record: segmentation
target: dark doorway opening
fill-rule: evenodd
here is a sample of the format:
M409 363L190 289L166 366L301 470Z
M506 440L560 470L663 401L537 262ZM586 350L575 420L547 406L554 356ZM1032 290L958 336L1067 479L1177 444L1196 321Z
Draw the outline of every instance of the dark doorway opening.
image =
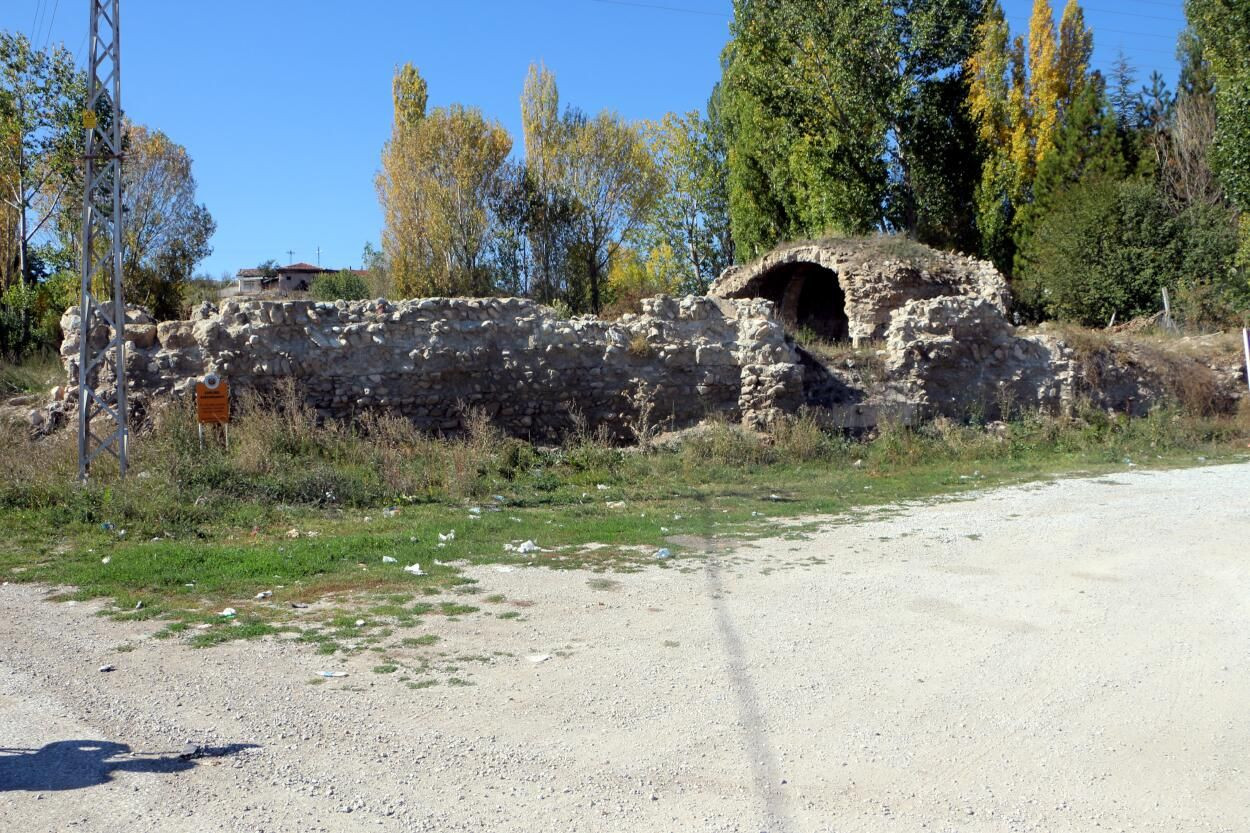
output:
M846 297L834 271L809 261L780 265L761 278L759 285L759 296L774 301L782 320L788 329L795 330L807 329L822 339L830 341L849 341L849 322L846 310Z

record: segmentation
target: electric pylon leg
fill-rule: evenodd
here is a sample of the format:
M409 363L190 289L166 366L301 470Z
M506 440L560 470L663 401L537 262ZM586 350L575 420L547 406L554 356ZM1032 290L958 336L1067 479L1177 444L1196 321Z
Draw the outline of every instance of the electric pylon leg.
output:
M79 478L85 482L92 462L106 451L117 459L121 476L125 476L128 465L129 436L126 376L125 307L122 282L122 146L123 124L121 100L119 0L91 0L87 102L83 114L86 143L85 162L78 379L78 414Z

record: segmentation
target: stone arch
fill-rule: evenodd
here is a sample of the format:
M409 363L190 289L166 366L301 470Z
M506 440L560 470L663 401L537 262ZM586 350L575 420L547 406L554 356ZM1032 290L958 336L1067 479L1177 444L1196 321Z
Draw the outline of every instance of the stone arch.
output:
M806 329L829 341L844 341L850 339L850 323L848 314L846 293L835 271L818 263L804 260L797 260L776 265L758 278L758 296L773 301L779 316L789 330Z

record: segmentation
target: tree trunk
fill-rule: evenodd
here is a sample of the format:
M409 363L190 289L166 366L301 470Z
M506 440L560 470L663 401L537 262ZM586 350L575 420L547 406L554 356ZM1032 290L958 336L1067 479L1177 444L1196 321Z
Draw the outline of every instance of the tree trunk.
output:
M592 314L598 315L600 311L600 296L598 258L593 252L588 259L588 274L590 279L591 297Z
M18 185L19 209L19 270L22 282L28 286L33 283L28 272L27 203L25 185L25 169L24 144L19 135L18 150Z

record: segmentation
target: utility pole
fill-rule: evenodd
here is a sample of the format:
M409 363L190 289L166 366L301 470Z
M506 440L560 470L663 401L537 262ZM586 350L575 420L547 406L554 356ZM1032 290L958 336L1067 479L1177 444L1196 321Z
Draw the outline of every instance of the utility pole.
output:
M317 265L319 268L321 264L320 260L321 250L319 245L316 250Z
M122 116L121 102L119 0L90 0L87 101L82 116L86 139L82 242L81 294L79 330L80 352L78 367L78 414L79 478L85 483L92 462L106 451L117 459L121 478L127 473L129 443L125 335L126 314L122 282L123 229L122 184ZM99 376L111 357L114 387L110 394ZM97 288L102 292L111 286L111 296L103 300L96 297Z
M294 254L293 250L287 250L288 258L288 265L295 263L293 258Z

